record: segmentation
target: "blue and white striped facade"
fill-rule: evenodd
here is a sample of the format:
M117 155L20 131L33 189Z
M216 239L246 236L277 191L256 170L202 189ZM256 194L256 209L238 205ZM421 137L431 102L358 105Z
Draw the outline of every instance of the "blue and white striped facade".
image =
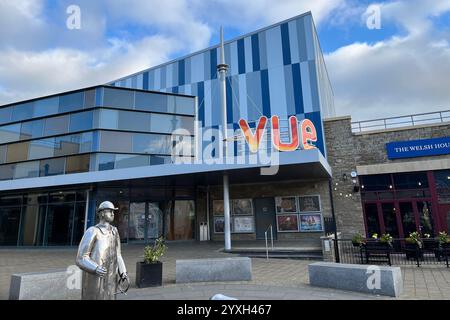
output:
M289 116L295 115L300 120L306 118L312 120L317 129L318 139L316 145L325 156L325 151L322 118L334 116L333 95L311 13L309 12L225 43L225 61L229 66L227 81L227 119L230 129L238 130L238 120L243 118L250 122L256 122L262 114L268 117L275 115L287 120ZM219 85L217 75L217 67L219 56L219 47L215 46L187 56L120 79L109 84L115 86L174 93L193 95L198 97L197 118L203 130L210 128L220 128L222 121L221 117ZM243 148L236 147L235 155ZM203 144L207 142L203 136Z

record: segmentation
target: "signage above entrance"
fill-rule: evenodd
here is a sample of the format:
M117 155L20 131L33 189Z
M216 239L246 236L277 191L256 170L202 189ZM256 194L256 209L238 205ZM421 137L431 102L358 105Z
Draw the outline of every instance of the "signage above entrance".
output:
M299 148L305 150L317 148L314 144L317 140L317 134L316 129L312 121L308 119L304 119L299 122L295 116L289 117L288 129L290 140L289 142L281 142L280 131L279 116L271 116L271 131L272 143L275 149L279 151L294 151ZM251 152L255 154L258 150L261 142L261 138L264 136L268 119L264 116L261 116L258 122L254 134L245 119L240 119L239 124Z
M387 143L386 147L388 159L410 158L417 157L450 154L450 137L446 137L440 138L408 141L394 142Z

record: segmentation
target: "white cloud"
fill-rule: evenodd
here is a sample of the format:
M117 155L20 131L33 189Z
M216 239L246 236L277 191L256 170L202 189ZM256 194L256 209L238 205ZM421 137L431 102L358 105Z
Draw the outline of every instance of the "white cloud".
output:
M397 22L407 31L407 35L402 37L395 36L390 39L373 44L363 43L355 43L341 48L325 56L326 63L334 90L336 110L339 115L352 115L353 119L361 120L450 109L450 77L450 47L447 39L441 38L445 35L434 29L429 17L438 16L450 10L450 1L414 1L398 1L382 6L382 18Z

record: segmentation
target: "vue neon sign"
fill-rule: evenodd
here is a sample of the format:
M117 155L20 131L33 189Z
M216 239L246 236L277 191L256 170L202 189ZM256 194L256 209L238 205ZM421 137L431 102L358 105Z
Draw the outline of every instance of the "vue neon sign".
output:
M304 150L312 149L316 148L313 143L317 142L317 133L314 125L310 119L302 119L299 124L296 116L291 116L289 119L289 130L290 142L281 142L280 133L279 116L271 116L272 143L275 149L279 151L296 151L299 147ZM261 139L264 135L268 118L262 115L259 119L255 132L253 133L245 119L240 119L239 124L251 152L255 154L258 150L260 145Z

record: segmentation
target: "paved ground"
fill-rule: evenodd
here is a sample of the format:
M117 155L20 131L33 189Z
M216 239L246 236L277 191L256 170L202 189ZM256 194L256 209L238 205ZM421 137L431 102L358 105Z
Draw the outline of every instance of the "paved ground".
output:
M316 288L309 286L308 280L307 265L313 261L304 260L271 259L267 261L259 258L252 259L253 273L253 280L249 282L207 283L203 284L175 285L175 259L182 259L231 256L222 252L222 243L188 243L170 243L166 254L162 260L164 264L163 273L163 287L142 289L135 288L133 283L128 296L121 296L120 299L207 299L216 293L220 293L242 299L382 299L378 297L335 290ZM76 253L76 248L48 249L0 249L0 299L7 299L9 290L11 273L16 273L44 271L55 269L64 269L69 265L74 264ZM404 278L405 292L400 298L405 299L450 299L450 270L444 267L436 266L425 266L419 267L402 267ZM142 245L124 245L123 250L123 255L126 262L130 277L133 281L135 275L135 265L142 257Z

